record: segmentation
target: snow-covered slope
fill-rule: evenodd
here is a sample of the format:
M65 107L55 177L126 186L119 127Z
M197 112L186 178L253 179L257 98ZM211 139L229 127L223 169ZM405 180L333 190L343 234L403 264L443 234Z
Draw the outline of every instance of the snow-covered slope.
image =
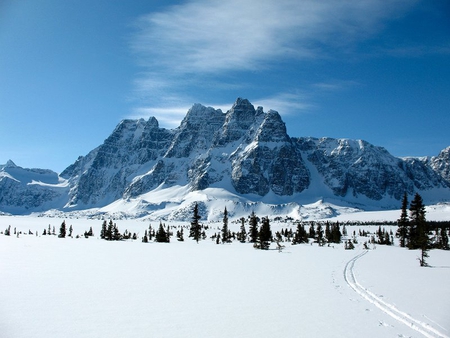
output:
M40 169L25 169L16 165L11 160L5 165L0 165L0 210L9 213L23 213L29 211L41 211L53 208L62 208L67 200L68 186L68 181L62 178L56 173L50 170Z
M178 128L171 130L160 128L157 120L153 117L148 120L123 120L101 146L80 157L59 176L51 171L32 169L16 169L12 162L0 167L0 212L27 213L55 208L67 212L77 211L82 213L113 212L129 217L151 216L178 219L185 217L185 210L191 210L193 203L200 202L211 218L221 212L225 205L234 216L256 208L280 214L301 216L304 206L322 205L316 208L318 213L324 205L331 207L330 216L339 214L339 207L373 210L399 207L404 191L411 196L416 192L420 192L428 204L450 201L450 148L444 149L438 157L401 159L393 156L385 149L360 140L321 138L290 138L278 112L271 110L265 113L262 107L255 108L248 100L238 98L227 113L197 103L190 109ZM31 178L31 174L40 176Z

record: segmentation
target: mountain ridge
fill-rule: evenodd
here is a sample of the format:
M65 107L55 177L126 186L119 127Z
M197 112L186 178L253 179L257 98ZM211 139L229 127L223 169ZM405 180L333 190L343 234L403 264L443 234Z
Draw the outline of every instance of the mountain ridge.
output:
M160 128L156 118L132 120L122 120L101 145L79 158L59 175L51 171L40 169L20 169L11 161L0 167L0 211L15 213L45 212L53 208L64 212L113 209L125 215L173 217L193 205L193 195L210 201L215 199L223 202L221 208L230 201L237 204L229 207L245 210L244 204L285 205L286 213L299 213L300 207L306 203L327 202L343 207L353 206L363 209L398 208L404 192L411 196L416 192L422 193L427 203L450 202L450 147L445 148L437 156L422 158L396 158L385 149L361 140L303 137L289 137L285 124L277 111L264 112L262 107L255 108L247 99L238 98L227 112L197 104L193 105L176 129ZM177 203L162 193L178 187L183 191L183 197ZM208 202L203 207L212 215L216 215L219 203ZM42 174L29 181L13 178L20 172L22 176ZM53 182L45 182L44 175L53 177Z

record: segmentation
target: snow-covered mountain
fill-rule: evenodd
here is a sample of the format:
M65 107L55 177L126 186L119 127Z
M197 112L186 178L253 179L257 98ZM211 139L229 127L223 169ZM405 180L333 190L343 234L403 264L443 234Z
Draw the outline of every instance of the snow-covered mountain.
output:
M287 134L285 125L277 111L264 112L262 107L255 108L248 100L239 98L227 113L197 103L190 109L178 128L171 130L160 128L156 118L121 121L105 142L85 156L80 157L59 175L49 170L23 169L10 162L0 168L0 212L23 213L56 209L66 212L76 211L90 214L104 212L134 217L144 216L177 219L189 217L193 203L198 202L209 218L218 217L226 205L231 215L244 214L256 210L299 217L307 210L328 216L339 214L338 206L365 209L398 208L404 192L413 195L416 191L421 193L427 203L450 202L450 147L443 150L437 157L397 159L384 149L360 140L321 138L292 138Z

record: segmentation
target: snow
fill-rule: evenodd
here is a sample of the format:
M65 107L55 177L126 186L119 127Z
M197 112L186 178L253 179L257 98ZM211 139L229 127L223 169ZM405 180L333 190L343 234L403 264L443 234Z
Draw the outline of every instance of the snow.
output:
M429 261L433 268L420 268L416 259L418 252L395 247L379 246L360 257L354 258L364 252L359 243L355 250L343 250L343 244L321 247L315 244L291 246L288 242L283 252L255 250L250 243L217 245L209 239L197 244L185 235L185 242L177 242L174 237L171 243L144 243L137 241L108 242L98 239L102 220L66 219L67 226L73 225L74 235L81 234L92 226L96 236L89 238L58 238L54 236L41 236L43 229L50 225L58 230L63 218L0 216L0 232L9 226L25 232L38 230L40 235L0 236L0 336L9 338L96 337L399 337L419 337L424 336L411 325L405 325L385 310L394 307L400 312L434 330L421 329L432 337L448 337L450 330L450 251L431 250ZM137 220L121 220L116 222L122 233L125 229L142 234L150 223ZM210 223L209 235L217 231L222 222ZM287 225L272 223L272 232ZM359 294L351 286L355 281L361 286ZM363 296L371 293L376 297L370 302ZM231 231L237 230L239 223L230 223ZM447 205L437 212L448 212ZM188 222L171 223L180 225Z

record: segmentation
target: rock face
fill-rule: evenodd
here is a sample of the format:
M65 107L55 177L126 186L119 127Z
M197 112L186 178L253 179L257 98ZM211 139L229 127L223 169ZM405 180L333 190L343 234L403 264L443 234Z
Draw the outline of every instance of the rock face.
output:
M445 149L437 157L400 159L389 154L387 150L360 140L321 138L291 138L287 134L285 125L277 111L264 112L262 107L255 108L248 100L238 98L230 110L224 113L220 110L196 104L190 109L178 128L171 130L160 128L156 119L123 120L102 144L85 156L80 157L59 175L51 171L19 168L11 162L0 167L0 210L8 212L57 208L64 210L84 209L104 206L121 199L137 198L157 188L184 186L193 191L209 188L223 188L235 194L259 198L270 196L297 203L306 194L319 187L321 191L329 191L327 197L345 201L359 199L366 201L382 202L386 199L399 201L405 192L412 194L416 191L445 191L450 199L450 147Z
M68 189L67 181L59 177L58 174L50 170L38 169L25 169L15 165L12 161L8 161L6 165L0 166L0 210L12 213L20 213L37 210L42 211L52 207L63 207L67 199Z

